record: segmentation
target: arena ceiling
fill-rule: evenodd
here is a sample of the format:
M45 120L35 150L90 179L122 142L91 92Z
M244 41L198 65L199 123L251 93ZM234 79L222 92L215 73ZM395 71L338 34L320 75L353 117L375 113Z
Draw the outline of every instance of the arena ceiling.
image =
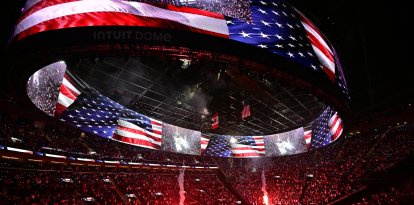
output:
M136 111L167 123L194 130L200 130L204 133L242 135L255 135L272 134L302 126L314 119L323 109L324 105L311 95L306 92L290 86L283 85L277 81L247 72L232 72L241 69L224 63L201 60L190 60L167 57L142 57L102 57L71 60L67 61L68 68L74 73L107 96ZM242 103L244 99L249 99L252 115L246 120L241 119ZM253 83L258 92L266 92L267 98L257 97L257 93L243 89L245 83ZM220 128L211 131L211 114L219 112ZM237 73L237 79L243 79L243 75L249 76L250 82L235 80L235 73Z

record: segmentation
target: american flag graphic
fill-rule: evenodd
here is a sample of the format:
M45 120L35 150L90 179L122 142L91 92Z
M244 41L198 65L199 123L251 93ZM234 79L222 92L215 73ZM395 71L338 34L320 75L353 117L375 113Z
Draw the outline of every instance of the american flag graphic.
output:
M335 111L329 107L327 107L323 112L313 123L312 128L311 145L311 149L314 149L322 147L327 145L336 140L342 133L343 129L342 122L338 115L336 111Z
M152 149L160 149L162 140L162 124L161 122L145 116L141 115L135 117L139 117L137 118L126 120L128 119L119 119L117 125L115 132L113 136L113 139L126 143Z
M308 68L320 72L322 69L321 64L318 59L307 36L307 34L302 24L300 16L296 10L281 0L277 0L273 1L252 1L251 6L252 21L248 22L236 19L230 19L226 22L229 28L230 39L249 44L269 51L276 54L283 56L303 65Z
M249 117L251 114L249 101L248 100L244 100L243 102L242 100L243 108L243 109L241 113L241 118L243 119Z
M335 81L335 63L334 54L324 37L318 29L311 21L298 11L296 10L300 17L301 21L302 24L306 31L306 33L308 38L311 43L313 49L320 62L324 72L325 72L332 81Z
M78 1L70 0L48 1L44 0L35 3L26 9L17 24L14 35L20 39L33 34L46 31L67 28L94 26L136 26L183 30L223 37L228 37L228 29L223 15L203 10L186 7L179 7L166 4L157 6L150 4L139 2L115 0L102 0L98 1L90 0L86 0Z
M217 129L219 126L219 117L218 112L212 115L212 120L211 129Z
M338 55L335 49L333 47L333 51L335 56L336 67L337 72L336 77L337 75L336 81L339 86L342 93L349 99L350 99L349 93L346 81L342 67L342 66L339 59Z
M311 150L310 149L311 140L312 130L304 130L304 139L306 144L307 150Z
M63 79L60 87L57 101L54 116L58 116L72 104L77 98L81 93L80 89L75 86L76 84L70 76L68 72L66 72Z
M200 141L201 149L201 153L205 153L204 152L206 149L208 145L209 141L209 139L203 136L202 135Z
M331 118L330 117L329 124L330 131L331 139L330 137L331 142L336 140L342 133L343 132L343 128L342 121L337 112L335 112Z
M223 136L219 135L221 136L215 136L210 139L209 144L209 145L206 150L205 153L206 156L223 157L229 157L231 156L231 152L230 141L229 143L230 137L228 136Z
M113 101L94 90L90 89L85 89L71 105L59 116L60 120L80 129L86 132L106 138L111 139L114 133L117 124L117 120L124 117L127 117L127 113L123 112L124 107L121 105Z
M146 148L159 149L162 141L162 122L159 121L133 111L108 98L92 88L85 88L83 92L62 112L59 117L60 120L89 133L102 137ZM74 87L77 84L71 83Z
M231 139L230 141L231 151L231 156L236 158L255 157L260 157L265 155L265 150L264 137L262 136L239 136L237 137L233 137L237 140L233 144Z
M98 1L88 0L79 1L69 0L55 0L51 1L29 0L26 5L14 31L14 36L19 39L41 32L60 29L81 27L100 26L125 26L158 28L179 30L210 35L223 38L227 38L264 49L270 52L283 56L308 68L317 72L324 72L332 81L341 80L340 86L346 86L343 76L335 75L337 60L334 50L318 28L306 17L283 0L254 0L250 2L250 16L249 20L227 17L222 14L184 6L177 6L166 4L159 5L140 2L115 0L102 0ZM249 7L247 3L240 0L240 5L234 5L241 8Z

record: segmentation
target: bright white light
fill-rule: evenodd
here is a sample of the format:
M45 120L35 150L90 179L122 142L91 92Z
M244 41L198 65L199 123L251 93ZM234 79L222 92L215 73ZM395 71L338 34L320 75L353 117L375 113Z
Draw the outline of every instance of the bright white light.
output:
M74 181L72 179L68 178L61 178L62 181L67 183L71 183Z
M81 199L85 200L83 201L95 201L94 197L86 197Z
M183 69L187 69L191 64L191 60L185 59L180 59L180 60L182 63L181 68Z
M290 142L286 142L286 147L288 150L292 150L294 148L292 144Z
M137 196L134 194L126 194L126 197L131 198L135 198Z
M41 72L38 71L34 73L31 77L33 80L33 84L36 84L34 85L39 86L39 73Z
M266 195L263 196L263 201L265 205L268 205L269 201L268 203L268 196Z
M179 134L177 132L175 137L174 135L175 146L177 151L182 151L184 149L188 149L189 147L188 143L184 138L176 136Z
M196 0L179 0L180 3L192 3L196 2Z
M103 181L107 183L111 182L110 179L103 179Z
M11 137L11 140L14 142L22 142L22 140L14 137Z
M237 141L237 139L233 137L231 137L229 141L232 143L236 143Z
M266 205L268 205L268 193L266 189L266 179L265 172L263 169L261 176L262 185L261 189L263 193L263 203Z
M209 115L209 112L207 108L203 108L203 113L207 115L208 113Z
M280 153L283 155L287 153L289 150L293 150L294 148L294 146L288 141L281 141L276 143Z

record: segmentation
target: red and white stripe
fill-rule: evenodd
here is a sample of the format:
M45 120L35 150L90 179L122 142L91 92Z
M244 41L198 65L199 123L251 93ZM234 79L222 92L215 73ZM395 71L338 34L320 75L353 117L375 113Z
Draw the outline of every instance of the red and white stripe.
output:
M46 2L48 1L36 0L28 0L24 3L26 4L23 6L22 12L25 13L31 8L40 2Z
M200 141L201 147L201 153L203 153L206 149L208 145L209 141L209 139L202 136L201 137Z
M74 0L52 0L37 2L27 7L29 8L23 15L16 27L14 34L20 39L33 34L46 31L60 29L80 27L99 26L135 26L159 28L175 29L201 33L228 38L229 32L223 15L198 9L168 5L151 5L146 3L125 1L107 0L82 0L78 1Z
M55 112L54 116L58 116L64 112L76 99L81 93L78 88L76 88L75 84L71 78L65 73L60 89L56 105Z
M241 115L242 119L249 117L251 115L250 108L250 104L245 105L243 107L243 111L242 109Z
M151 119L154 132L148 131L130 122L123 120L118 120L118 124L114 133L113 138L115 140L130 144L137 146L153 149L160 149L162 140L162 129L158 129L157 127L162 127L161 121L156 121Z
M325 39L323 35L313 23L302 14L298 11L296 11L300 14L301 22L305 29L307 34L307 36L311 43L312 47L322 66L324 71L332 81L335 81L335 65L334 54L332 50Z
M331 137L331 142L335 141L342 133L343 131L343 126L342 121L337 112L331 117L331 119L329 121L329 125Z
M304 131L304 138L308 151L310 148L311 140L312 130L306 130L308 131Z
M264 138L263 136L254 136L255 145L246 145L237 143L231 143L231 153L232 157L238 158L253 157L261 157L265 155L265 151Z
M211 128L214 129L218 128L219 126L219 118L218 113L214 113L216 114L213 114L212 119L212 124Z
M158 120L152 119L154 118L148 118L150 119L153 132L154 133L161 137L162 135L162 122Z

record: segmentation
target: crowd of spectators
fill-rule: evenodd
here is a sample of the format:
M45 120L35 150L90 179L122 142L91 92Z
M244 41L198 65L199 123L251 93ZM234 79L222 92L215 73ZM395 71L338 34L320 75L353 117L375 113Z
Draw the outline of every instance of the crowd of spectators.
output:
M354 205L363 205L380 204L401 205L409 204L412 203L412 196L411 196L405 192L405 190L393 187L389 188L389 189L375 193L365 197L362 197L360 201L352 203Z
M1 203L8 204L69 204L81 204L81 198L79 194L75 192L74 183L65 183L61 180L61 176L56 172L36 172L38 171L1 170Z
M180 198L179 193L178 176L181 170L165 169L123 169L111 167L99 166L84 166L68 164L64 165L44 162L2 161L0 170L1 204L115 204L146 204L163 205L178 204ZM231 204L236 204L237 199L225 186L220 180L215 172L210 170L184 170L184 178L185 204L202 204L213 205L220 204L224 205Z
M194 7L209 11L210 11L222 14L226 16L227 16L240 19L248 20L251 18L250 13L250 3L249 1L239 0L226 0L220 1L212 0L209 0L205 1L194 1ZM187 5L192 6L191 0L186 2L190 2L191 3L186 3L183 5Z
M263 204L263 193L261 190L261 171L265 171L267 190L270 204L326 204L356 192L367 185L366 180L371 174L386 170L392 167L401 160L414 153L414 131L412 125L401 125L399 126L385 129L381 131L375 130L365 133L354 134L353 136L347 135L331 145L311 152L290 156L274 158L270 163L266 162L263 164L252 163L244 159L237 159L217 160L219 166L232 181L232 185L251 204Z
M54 154L72 155L78 157L93 157L94 159L113 160L113 159L127 161L164 163L165 162L170 163L192 165L215 165L214 160L208 159L193 155L179 154L172 155L168 152L146 149L117 142L81 132L68 126L61 122L37 122L21 115L16 119L4 113L0 116L0 145Z
M354 194L367 186L366 179L375 173L386 171L408 156L412 155L414 150L414 127L409 123L372 130L368 132L347 134L328 146L305 153L295 155L270 158L248 159L216 158L149 150L86 134L80 131L66 127L63 123L50 121L39 122L28 116L17 113L2 112L0 116L0 145L36 151L97 159L140 162L203 166L214 165L221 169L205 171L186 171L184 181L186 204L235 204L239 199L252 204L263 204L262 179L262 171L267 184L266 189L269 199L269 204L325 204ZM7 163L7 159L0 159L1 199L8 204L77 204L81 203L102 204L178 204L179 198L177 177L180 170L165 168L141 168L135 169L129 168L96 166L73 166L69 164L44 164L33 162ZM406 196L399 187L386 189L365 197L354 204L367 204L388 202L396 204L409 200L411 195ZM71 182L64 182L63 179L70 179Z
M196 8L222 14L230 17L247 20L251 19L250 12L250 1L238 0L223 0L219 1L215 0L129 0L132 1L143 2L147 3L156 4L170 4L178 6L184 6Z

